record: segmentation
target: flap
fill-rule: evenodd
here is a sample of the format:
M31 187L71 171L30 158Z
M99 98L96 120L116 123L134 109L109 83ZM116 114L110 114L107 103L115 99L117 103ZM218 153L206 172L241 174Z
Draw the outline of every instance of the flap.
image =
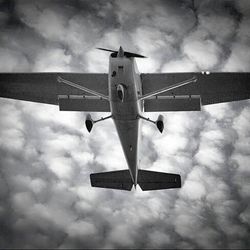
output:
M144 100L144 112L157 112L161 111L165 112L176 111L200 111L201 109L200 96L158 96L158 98L154 98Z
M110 112L110 106L109 101L92 96L89 98L84 98L82 95L81 98L65 98L59 97L59 107L60 111L77 111L96 112Z

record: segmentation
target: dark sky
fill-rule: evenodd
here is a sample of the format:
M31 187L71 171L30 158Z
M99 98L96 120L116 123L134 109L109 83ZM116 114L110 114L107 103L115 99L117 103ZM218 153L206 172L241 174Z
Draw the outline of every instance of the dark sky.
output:
M144 192L138 188L129 192L90 188L89 173L116 170L128 168L112 120L108 120L96 125L89 135L84 126L85 113L61 112L56 106L0 99L0 248L190 248L250 248L250 101L244 101L227 104L220 104L203 107L201 112L165 113L165 130L162 135L150 124L142 121L142 137L140 153L140 168L144 169L182 174L182 189ZM193 1L184 0L176 1L92 1L35 1L2 1L0 3L0 71L5 72L108 72L108 53L94 49L100 47L116 49L121 45L127 50L145 55L148 59L137 59L140 72L222 71L250 72L250 1ZM153 120L159 114L148 114ZM96 118L103 114L92 114Z

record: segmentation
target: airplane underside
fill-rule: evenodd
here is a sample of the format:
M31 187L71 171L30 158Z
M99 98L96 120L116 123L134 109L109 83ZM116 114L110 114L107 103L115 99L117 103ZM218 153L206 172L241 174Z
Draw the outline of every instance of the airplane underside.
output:
M122 147L128 166L132 180L135 185L137 184L138 160L138 155L139 133L139 124L140 120L139 119L131 120L115 120L114 118L114 121L118 134Z
M167 173L144 170L138 169L138 160L139 142L140 120L139 116L138 119L130 120L114 120L114 121L119 137L128 166L129 169L125 170L112 171L108 172L94 173L90 175L91 185L93 187L116 189L129 191L138 184L143 191L158 190L162 189L179 188L181 187L181 179L180 175ZM160 125L156 123L157 128Z
M250 98L250 73L228 72L202 72L158 73L139 73L134 58L146 58L141 55L125 51L121 47L118 51L106 49L101 49L111 52L108 73L77 73L55 72L31 73L0 73L0 97L55 105L59 106L60 111L101 112L112 113L108 116L94 121L88 113L85 122L87 130L91 132L94 124L107 119L113 118L129 169L100 173L90 174L91 186L124 190L130 190L138 184L142 190L155 190L181 187L181 177L177 174L164 173L139 169L138 153L139 149L140 127L140 119L145 120L154 124L161 134L164 129L163 115L159 115L157 120L153 121L143 116L144 112L150 112L201 111L201 106L227 102L245 100Z
M92 187L98 187L116 189L127 190L129 191L138 184L143 191L150 190L154 190L172 188L177 188L181 187L181 180L180 175L143 170L138 169L139 162L138 160L140 133L140 119L145 119L141 114L142 103L138 99L138 94L141 88L141 82L136 77L135 66L132 61L124 57L124 51L120 48L115 58L110 60L110 67L109 94L111 98L110 104L112 116L122 147L126 160L128 166L128 170L123 170L92 174L90 177ZM163 129L163 117L159 116L158 120L155 123L161 133Z

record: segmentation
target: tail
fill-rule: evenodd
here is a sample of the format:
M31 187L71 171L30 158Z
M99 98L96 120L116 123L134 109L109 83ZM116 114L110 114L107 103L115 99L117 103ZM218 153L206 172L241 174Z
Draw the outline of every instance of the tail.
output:
M181 179L180 175L176 174L172 174L152 171L142 170L138 170L138 180L137 182L143 191L164 189L179 188L181 187ZM131 178L129 170L122 170L118 171L115 171L99 173L92 174L90 175L91 185L93 187L107 188L114 189L125 190L130 191L134 183Z
M143 191L154 190L167 189L176 188L180 188L181 186L181 179L180 175L160 172L151 171L143 170L139 170L138 175L138 183Z
M130 174L129 170L122 170L118 171L115 171L99 173L95 173L90 175L91 185L93 187L107 188L125 190L129 191L132 189L133 183Z

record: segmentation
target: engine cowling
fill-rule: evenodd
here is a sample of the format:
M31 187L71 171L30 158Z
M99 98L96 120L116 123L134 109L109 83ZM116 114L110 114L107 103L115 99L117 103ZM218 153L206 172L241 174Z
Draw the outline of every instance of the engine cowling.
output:
M163 132L164 128L164 119L163 115L159 115L157 120L156 121L156 125L158 129L160 132L161 134Z
M87 114L85 122L86 127L89 133L90 133L93 127L93 121L90 114Z

